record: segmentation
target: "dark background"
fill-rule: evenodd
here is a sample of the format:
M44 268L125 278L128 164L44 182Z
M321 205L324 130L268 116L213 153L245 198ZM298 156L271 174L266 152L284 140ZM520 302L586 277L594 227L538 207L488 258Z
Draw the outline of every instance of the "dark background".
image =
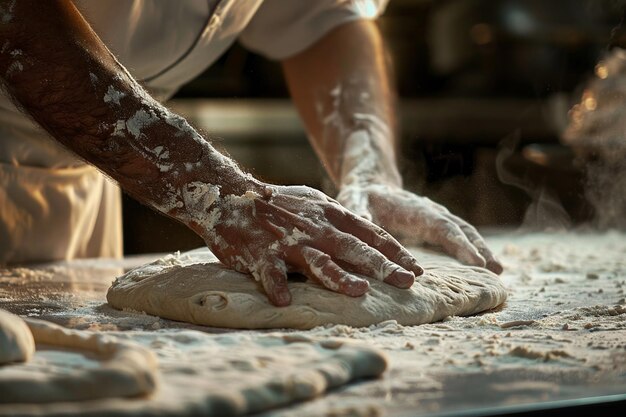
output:
M398 90L402 153L401 165L407 188L433 199L479 227L515 227L532 223L533 227L549 227L560 221L576 225L591 220L594 211L585 198L584 166L577 165L570 150L559 143L559 136L567 121L567 110L579 99L583 83L592 75L595 63L613 47L626 45L626 33L623 27L624 8L621 1L539 0L469 0L441 1L391 0L386 13L379 21L386 43ZM211 68L181 89L170 105L218 141L241 165L268 181L284 184L306 184L334 193L307 142L287 93L279 65L249 52L236 44ZM124 196L125 254L184 250L203 245L201 240L183 227Z

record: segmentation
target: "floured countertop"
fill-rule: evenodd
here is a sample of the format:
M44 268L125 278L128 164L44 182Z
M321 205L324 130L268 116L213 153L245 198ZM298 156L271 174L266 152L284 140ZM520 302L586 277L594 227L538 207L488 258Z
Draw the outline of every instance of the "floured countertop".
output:
M502 233L487 238L488 242L503 261L505 269L502 279L510 289L509 301L497 310L469 318L451 317L439 323L417 326L400 326L392 320L367 328L358 329L340 325L320 327L307 331L284 331L298 337L344 337L363 341L386 352L390 359L390 368L382 379L352 385L310 402L275 411L272 415L290 416L313 415L414 415L463 409L491 407L601 395L626 393L626 234L612 232L601 234L536 234ZM129 338L150 340L154 349L154 339L177 340L173 335L181 329L201 331L206 339L234 332L249 338L260 337L269 331L236 331L189 325L161 319L132 311L116 311L105 304L105 293L112 280L124 271L160 257L156 255L118 261L88 260L0 270L0 308L25 316L41 318L73 328L124 333ZM185 351L184 342L180 346L167 342L169 353ZM191 360L180 353L180 361Z

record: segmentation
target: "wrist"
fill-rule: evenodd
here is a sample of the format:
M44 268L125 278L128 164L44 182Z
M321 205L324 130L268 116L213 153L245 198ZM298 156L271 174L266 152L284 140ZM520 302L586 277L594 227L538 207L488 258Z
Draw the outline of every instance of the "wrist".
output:
M146 135L159 145L155 148L158 153L151 161L160 169L158 175L144 182L144 189L148 195L150 205L165 214L183 223L205 238L206 230L211 229L218 217L218 213L224 212L222 202L229 196L243 197L258 194L262 195L266 187L265 184L241 170L235 161L219 152L181 117L168 112L164 117L165 121ZM176 137L176 146L172 146L172 137Z
M246 174L229 178L229 180L222 183L213 183L198 181L183 182L178 186L174 198L169 201L176 201L175 208L166 214L181 222L193 230L204 239L216 239L215 228L224 221L233 218L234 212L247 206L252 205L254 200L266 194L267 187L261 182Z
M395 153L388 136L389 132L363 128L354 131L346 138L338 178L338 185L340 189L347 186L357 186L382 185L402 188L402 179L395 160Z

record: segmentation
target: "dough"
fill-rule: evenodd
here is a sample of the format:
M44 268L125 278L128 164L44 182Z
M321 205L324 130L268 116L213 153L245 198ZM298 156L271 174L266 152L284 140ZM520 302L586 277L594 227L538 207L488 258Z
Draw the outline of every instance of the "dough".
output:
M370 278L370 290L364 297L352 298L332 292L312 283L289 282L293 298L291 306L278 308L269 303L260 286L247 276L224 268L208 249L199 249L182 255L172 255L132 271L115 280L107 295L108 304L118 309L128 308L169 319L216 327L257 329L262 328L290 328L307 329L330 323L362 327L393 319L403 325L416 325L440 320L448 316L473 314L494 308L506 300L506 290L496 275L482 268L465 266L447 257L416 250L415 255L427 272L408 290L398 289Z
M68 401L80 401L104 398L140 396L151 393L156 387L157 364L154 355L149 351L137 345L125 342L104 334L66 329L60 326L44 321L32 319L24 319L29 327L25 329L37 343L37 351L35 357L29 364L0 367L0 403L46 403ZM51 367L46 360L36 361L37 357L47 355L64 355L65 359L60 368ZM83 351L77 353L73 350Z
M39 404L0 404L0 416L41 416L96 415L137 417L142 416L210 416L220 417L248 415L316 398L333 389L357 380L379 376L387 366L386 357L376 349L352 341L325 337L319 338L296 334L290 335L243 332L212 334L187 330L171 329L166 331L116 333L123 337L129 337L156 352L159 358L159 389L147 398L113 398L88 401ZM49 360L40 364L51 372ZM38 361L39 351L32 362ZM0 398L4 395L0 387ZM108 389L101 384L100 389Z
M35 352L35 344L31 333L27 325L21 318L6 311L0 309L0 365L15 362L24 362L29 360Z

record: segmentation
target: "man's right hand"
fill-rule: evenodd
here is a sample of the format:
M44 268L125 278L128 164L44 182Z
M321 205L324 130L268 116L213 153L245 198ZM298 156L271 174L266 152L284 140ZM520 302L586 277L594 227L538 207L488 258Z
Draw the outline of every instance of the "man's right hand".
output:
M316 190L302 186L278 186L261 184L253 191L248 191L242 195L227 195L218 197L204 213L191 213L190 226L204 238L208 246L223 263L238 271L250 274L261 283L270 301L277 306L290 305L291 297L287 283L287 272L299 272L330 290L356 298L366 293L369 287L367 280L353 274L358 274L379 280L399 288L410 288L415 278L423 272L416 259L389 234L374 224L351 213L334 200Z

